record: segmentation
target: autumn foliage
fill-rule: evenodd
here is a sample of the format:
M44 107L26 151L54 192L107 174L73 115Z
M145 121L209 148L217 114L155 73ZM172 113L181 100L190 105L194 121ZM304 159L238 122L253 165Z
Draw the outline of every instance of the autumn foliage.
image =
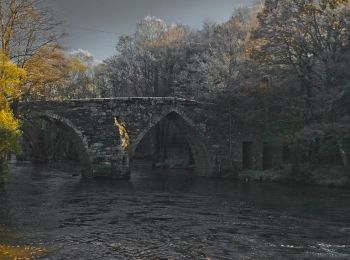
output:
M18 98L21 94L20 86L22 82L25 78L26 74L24 70L19 68L8 59L5 55L1 53L0 56L0 160L4 159L7 153L11 151L16 151L19 149L18 138L21 134L20 129L20 125L19 121L15 118L12 111L10 107L10 102Z
M121 140L121 145L124 150L128 152L130 152L130 139L127 131L126 128L125 124L118 119L116 118L114 119L116 127L118 128Z
M0 244L0 259L6 259L23 260L27 260L36 259L43 256L46 252L44 249L31 246L14 246L4 245Z

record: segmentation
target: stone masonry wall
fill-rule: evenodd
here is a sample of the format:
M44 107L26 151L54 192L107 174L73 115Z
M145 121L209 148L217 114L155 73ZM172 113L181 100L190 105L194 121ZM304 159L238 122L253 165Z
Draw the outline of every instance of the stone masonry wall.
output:
M20 103L19 108L20 115L23 120L28 120L39 117L57 122L58 126L69 130L79 153L85 175L97 177L101 176L115 178L128 178L130 174L128 153L121 147L119 133L114 123L114 117L119 117L125 124L131 140L131 154L148 131L166 116L171 116L182 131L190 145L196 161L197 174L201 176L217 176L230 169L232 165L232 155L227 125L227 116L214 105L176 98L115 98L113 99L96 99L61 101L47 101Z

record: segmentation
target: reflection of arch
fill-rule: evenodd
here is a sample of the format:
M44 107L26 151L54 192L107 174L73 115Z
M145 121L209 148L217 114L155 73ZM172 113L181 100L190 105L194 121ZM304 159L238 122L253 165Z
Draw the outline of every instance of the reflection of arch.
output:
M170 118L172 121L181 132L184 136L190 147L193 154L194 159L196 166L196 171L202 175L209 175L211 168L211 163L210 158L208 154L207 148L200 133L196 130L194 125L191 120L184 116L177 110L173 109L173 110L163 112L161 115L157 115L152 117L148 123L145 129L143 129L136 139L132 144L132 156L141 141L150 130L165 118Z
M43 113L31 113L24 119L29 121L35 119L41 119L46 120L53 123L60 128L66 131L74 146L78 155L83 175L87 177L92 177L92 169L90 157L88 153L88 146L86 142L83 137L83 135L71 121L67 119L52 113L45 112Z

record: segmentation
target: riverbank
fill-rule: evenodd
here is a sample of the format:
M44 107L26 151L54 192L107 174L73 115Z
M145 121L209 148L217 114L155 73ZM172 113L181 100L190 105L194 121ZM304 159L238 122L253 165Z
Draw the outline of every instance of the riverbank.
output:
M230 174L219 177L225 179L237 179L242 182L276 183L290 183L308 185L313 185L333 187L350 187L350 173L347 172L345 167L338 165L331 165L310 169L305 165L301 165L297 168L293 168L290 164L282 169L256 170L244 170L235 175ZM54 162L46 164L32 164L40 167L55 168L64 171L74 169L74 176L79 175L79 163L68 161L66 162ZM194 165L187 166L177 165L173 165L157 164L155 170L181 170L190 172L194 170ZM152 170L151 162L146 160L136 160L132 162L132 168L137 169ZM3 163L2 172L0 169L0 185L8 176L8 165ZM31 164L30 162L21 162L24 163Z
M38 247L31 245L21 244L19 241L21 240L21 236L14 231L8 228L2 224L0 224L0 259L37 259L44 256L48 253L46 249ZM0 215L0 219L4 217Z
M260 171L252 170L244 170L238 174L238 180L245 182L260 182L289 183L296 183L314 185L333 187L350 187L350 176L345 167L337 165L319 167L313 169L309 169L305 166L301 165L297 170L292 167L285 167L284 169L274 170L275 169L269 170Z

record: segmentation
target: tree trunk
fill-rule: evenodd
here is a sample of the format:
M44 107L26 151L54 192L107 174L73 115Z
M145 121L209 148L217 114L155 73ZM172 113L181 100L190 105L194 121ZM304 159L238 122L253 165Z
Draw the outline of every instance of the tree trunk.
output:
M3 178L5 174L5 173L6 157L0 155L0 186L1 184L2 183L4 179Z
M19 99L15 99L11 104L11 108L15 117L17 117L18 113L18 109Z

